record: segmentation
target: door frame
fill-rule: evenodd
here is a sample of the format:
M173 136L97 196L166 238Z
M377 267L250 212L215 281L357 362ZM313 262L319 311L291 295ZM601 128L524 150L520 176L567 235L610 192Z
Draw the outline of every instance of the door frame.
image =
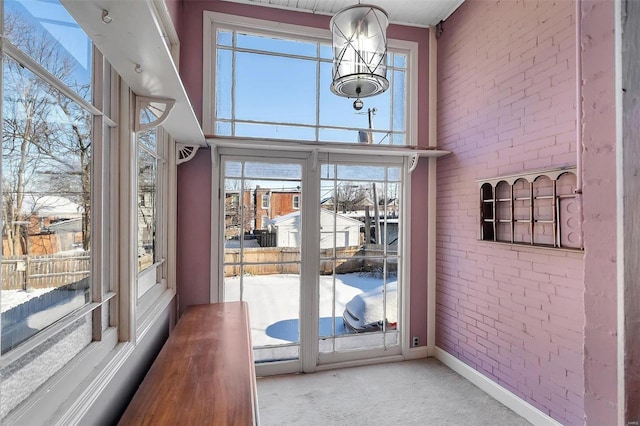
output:
M318 272L320 268L320 232L314 237L309 230L320 230L320 209L316 208L320 196L320 175L322 163L337 162L362 161L362 154L341 153L334 158L334 154L315 151L294 151L223 147L211 145L211 171L211 236L210 303L223 302L223 263L224 245L223 230L224 204L221 200L223 190L221 165L223 158L259 161L287 160L302 164L302 202L299 209L304 212L301 243L301 250L300 321L300 359L256 364L256 375L263 376L301 372L309 373L325 369L401 360L409 356L410 313L409 308L410 276L410 205L411 183L407 158L400 165L402 169L401 222L401 268L398 273L402 275L399 306L401 323L398 350L389 352L382 349L372 349L336 355L321 361L318 347L319 331L319 281ZM388 165L388 157L367 154L365 162ZM315 245L310 239L317 240Z

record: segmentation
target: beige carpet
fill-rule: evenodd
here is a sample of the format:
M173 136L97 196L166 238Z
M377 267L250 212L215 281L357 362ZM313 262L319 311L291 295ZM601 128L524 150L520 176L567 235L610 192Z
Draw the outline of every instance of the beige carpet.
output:
M527 421L436 360L432 358L428 359L303 374L258 378L258 398L261 426L284 425L463 425L511 426L530 425Z

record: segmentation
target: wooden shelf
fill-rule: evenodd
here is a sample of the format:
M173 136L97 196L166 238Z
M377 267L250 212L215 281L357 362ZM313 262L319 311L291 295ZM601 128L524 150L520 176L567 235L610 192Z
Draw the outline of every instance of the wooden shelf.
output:
M252 425L257 424L256 385L247 306L246 301L190 306L181 318L150 369L120 421L118 425L187 425L191 424Z

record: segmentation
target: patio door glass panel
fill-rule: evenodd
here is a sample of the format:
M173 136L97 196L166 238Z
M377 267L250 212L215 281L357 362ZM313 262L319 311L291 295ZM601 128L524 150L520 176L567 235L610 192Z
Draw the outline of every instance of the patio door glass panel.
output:
M244 301L248 303L255 359L256 363L300 359L300 312L302 217L300 208L302 196L302 164L237 159L223 159L224 217L224 301Z
M319 360L336 361L336 356L365 351L373 354L382 350L390 354L395 349L400 352L399 330L402 325L400 321L399 289L400 271L400 204L402 166L327 163L321 166L320 199L320 215L321 235L320 242L319 319Z

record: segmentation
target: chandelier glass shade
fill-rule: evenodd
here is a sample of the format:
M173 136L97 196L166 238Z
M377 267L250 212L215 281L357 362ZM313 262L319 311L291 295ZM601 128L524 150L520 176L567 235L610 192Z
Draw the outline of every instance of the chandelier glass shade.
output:
M337 13L331 20L332 41L334 54L331 90L334 94L350 98L361 98L373 96L381 93L388 89L389 83L386 77L386 65L388 14L378 6L359 4L344 9Z

